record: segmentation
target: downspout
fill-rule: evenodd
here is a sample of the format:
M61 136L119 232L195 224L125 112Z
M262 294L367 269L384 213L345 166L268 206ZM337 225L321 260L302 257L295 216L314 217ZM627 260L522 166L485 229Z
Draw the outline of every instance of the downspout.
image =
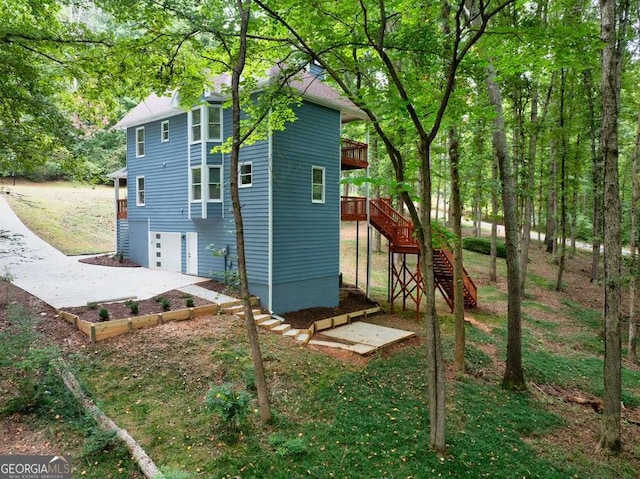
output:
M269 126L268 139L268 298L267 309L271 312L273 312L273 187L273 138L271 129ZM271 111L268 118L270 120Z
M201 145L201 219L207 219L208 202L207 202L209 186L209 178L207 165L208 125L209 120L208 113L208 102L206 107L204 106L201 107Z
M187 136L187 162L186 166L187 172L187 202L188 220L192 220L191 207L191 142L192 114L190 110L187 114L187 123L188 127Z

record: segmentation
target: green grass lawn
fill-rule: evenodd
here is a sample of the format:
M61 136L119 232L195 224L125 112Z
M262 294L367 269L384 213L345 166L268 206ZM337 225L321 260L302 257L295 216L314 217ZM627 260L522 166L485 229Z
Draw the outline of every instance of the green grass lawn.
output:
M3 196L26 226L46 241L67 255L86 254L114 251L115 247L114 240L115 212L113 187L101 185L97 186L65 182L32 183L19 181L16 186L10 185L2 185Z

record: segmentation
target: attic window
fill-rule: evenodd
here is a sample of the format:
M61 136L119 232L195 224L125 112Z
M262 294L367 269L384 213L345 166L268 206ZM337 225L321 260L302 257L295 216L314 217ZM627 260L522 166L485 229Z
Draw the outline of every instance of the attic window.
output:
M170 121L166 120L161 122L161 142L168 142L169 140L169 122Z

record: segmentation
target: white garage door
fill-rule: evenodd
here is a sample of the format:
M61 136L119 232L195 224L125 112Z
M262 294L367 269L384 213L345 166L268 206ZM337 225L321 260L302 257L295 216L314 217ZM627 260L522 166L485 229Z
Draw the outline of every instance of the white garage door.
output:
M172 271L181 272L181 233L177 232L149 232L150 239L149 256L149 267L152 269L158 269Z

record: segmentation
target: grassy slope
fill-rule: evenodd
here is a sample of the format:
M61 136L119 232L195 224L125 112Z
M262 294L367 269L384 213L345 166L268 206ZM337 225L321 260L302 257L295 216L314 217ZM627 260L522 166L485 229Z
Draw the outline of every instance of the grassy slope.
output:
M114 251L114 193L112 187L75 184L66 182L40 183L19 182L16 186L6 184L2 186L3 196L23 222L33 231L62 252L69 255Z
M469 377L448 383L448 456L442 461L428 452L428 413L423 346L407 346L364 362L343 361L312 349L295 347L290 342L271 334L261 334L275 417L273 424L263 429L252 416L237 443L229 444L202 402L209 383L224 379L243 387L249 382L250 358L241 322L222 316L142 331L80 350L69 358L88 391L107 413L135 436L161 467L185 471L188 477L440 477L561 477L635 478L640 467L640 437L637 426L623 424L625 451L619 458L592 454L600 416L589 409L560 400L567 393L593 397L602 393L602 342L599 336L600 305L589 304L594 291L557 294L549 290L555 269L537 249L530 267L532 280L524 306L523 356L530 392L516 395L504 392L499 386L506 339L506 286L487 284L488 257L470 253L466 255L466 267L479 285L480 308L471 313L479 325L467 324ZM42 422L36 423L52 437L63 435L73 442L78 455L84 447L76 477L134 477L134 469L122 450L111 451L93 432L86 441L81 434L88 428L71 406L52 398L53 403L42 409ZM636 410L640 404L640 368L624 363L624 404ZM378 255L374 275L374 293L382 302L385 289L386 254ZM452 317L442 308L441 317L445 355L450 359L453 341ZM342 270L355 263L353 240L343 241ZM420 331L423 325L399 317L389 318L393 324ZM567 283L581 281L568 275ZM580 256L570 262L586 261Z

